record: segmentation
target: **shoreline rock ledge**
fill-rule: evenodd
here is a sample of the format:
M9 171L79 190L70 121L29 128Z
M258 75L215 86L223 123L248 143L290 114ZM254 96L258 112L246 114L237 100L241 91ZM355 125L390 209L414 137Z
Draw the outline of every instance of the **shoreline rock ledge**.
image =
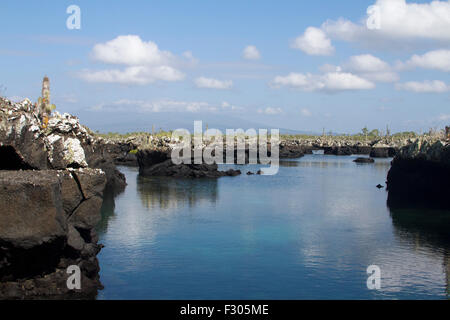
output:
M387 176L388 203L389 207L415 205L423 205L430 207L449 209L450 205L448 198L450 191L450 142L443 140L436 140L420 138L410 145L403 147L397 156L393 159L392 164Z
M101 207L103 200L103 193L106 186L119 190L127 184L122 174L118 171L110 158L103 156L103 144L91 135L87 128L80 125L78 119L68 114L61 115L56 113L45 121L41 120L35 106L27 99L19 103L15 103L0 97L0 299L28 299L57 298L88 299L95 298L98 290L102 288L99 278L99 265L96 257L101 248L94 228L101 219ZM70 290L67 286L67 267L77 265L81 272L81 289Z
M194 164L194 159L192 159L191 164L179 164L177 165L172 162L170 153L171 153L170 149L162 150L151 149L147 148L148 149L142 149L137 152L137 159L139 166L139 174L143 176L163 176L181 178L218 178L224 176L236 176L241 174L241 170L230 169L226 171L219 171L217 163L209 164Z

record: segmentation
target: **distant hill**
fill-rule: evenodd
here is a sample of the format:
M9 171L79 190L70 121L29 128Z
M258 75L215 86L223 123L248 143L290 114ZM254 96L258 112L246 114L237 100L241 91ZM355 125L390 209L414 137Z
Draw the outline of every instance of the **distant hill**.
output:
M182 113L166 112L138 114L140 115L125 113L110 113L106 116L100 118L98 112L85 112L78 115L82 123L86 125L92 130L104 133L113 132L123 133L144 131L151 132L154 125L155 131L163 130L166 131L183 128L193 132L194 120L202 120L204 130L207 124L209 128L220 129L224 134L226 129L236 129L241 128L245 130L250 128L259 129L280 129L280 134L317 134L309 131L294 130L287 128L279 128L266 124L236 117L215 114L199 116L193 113Z

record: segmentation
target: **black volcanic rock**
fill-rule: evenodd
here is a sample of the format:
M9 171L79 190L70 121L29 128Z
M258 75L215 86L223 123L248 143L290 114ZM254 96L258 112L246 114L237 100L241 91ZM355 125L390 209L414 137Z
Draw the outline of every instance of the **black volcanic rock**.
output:
M379 158L383 158L394 157L397 153L397 149L393 147L385 146L387 147L372 147L371 151L370 152L370 157Z
M97 243L94 227L100 218L100 209L102 201L102 192L106 182L105 174L96 169L75 169L71 170L56 170L0 171L0 299L25 299L50 297L81 298L90 298L95 297L97 290L102 287L98 275L99 270L96 255L101 248ZM70 265L77 265L81 267L82 290L74 291L69 290L66 285L67 276L66 269ZM87 272L83 266L90 265L95 272ZM85 206L84 212L79 210Z
M354 150L354 154L361 154L359 155L368 154L366 155L370 154L372 148L369 146L358 145L353 148Z
M240 175L242 171L230 169L227 171L218 171L218 164L195 164L193 159L191 159L191 164L174 164L170 158L170 154L168 150L161 151L149 149L138 150L137 156L139 167L139 173L144 176L164 176L190 178L216 178L224 176L233 176Z
M353 161L353 162L360 163L373 163L375 162L374 159L371 158L359 157L354 160Z
M123 187L125 183L124 176L116 169L112 160L104 151L104 142L94 137L79 122L77 118L67 114L61 115L56 112L50 118L47 125L42 123L35 106L27 99L18 104L0 97L0 299L71 298L94 298L98 289L102 288L98 274L99 268L96 256L101 249L94 229L100 218L100 209L106 184ZM82 290L68 290L66 283L68 276L66 270L69 265L77 265L81 270Z
M352 147L346 146L338 147L340 146L337 146L333 147L325 147L324 150L324 154L341 155L350 155L354 154L354 151Z
M387 176L388 205L392 207L415 204L424 205L428 207L450 208L450 203L447 198L450 193L450 146L448 142L442 141L424 141L419 139L414 143L402 148L397 156L393 159L392 164Z
M305 150L302 146L296 145L285 144L281 144L279 148L279 158L282 159L290 159L303 157L305 154Z

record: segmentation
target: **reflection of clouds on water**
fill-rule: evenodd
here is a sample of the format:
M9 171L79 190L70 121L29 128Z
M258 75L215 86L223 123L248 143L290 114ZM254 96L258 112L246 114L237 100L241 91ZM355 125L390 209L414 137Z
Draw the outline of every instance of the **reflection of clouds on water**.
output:
M343 156L326 155L316 154L313 155L307 155L299 160L295 166L306 167L331 168L329 169L338 168L342 168L358 166L369 166L373 169L375 169L378 171L385 171L389 169L392 158L376 158L374 163L370 163L366 164L352 162L357 158L362 156L361 155Z
M390 222L388 209L385 204L386 198L386 190L374 188L377 183L383 183L390 166L390 159L381 159L372 164L361 166L352 162L352 157L318 156L314 155L298 160L299 168L308 168L315 172L311 181L305 171L299 171L303 179L299 181L297 197L308 200L300 208L306 216L298 226L299 262L309 268L312 274L326 269L336 281L348 270L353 273L360 269L363 276L368 265L375 264L382 268L382 290L373 294L390 296L394 293L407 296L412 291L422 292L423 296L431 295L436 296L442 295L449 286L450 254L449 245L450 241L449 224L440 218L435 219L441 223L424 223L423 215L416 225L394 214ZM399 244L394 246L389 245L393 240ZM291 191L291 198L296 197L295 191ZM449 212L446 219L450 220ZM387 242L379 241L384 238ZM300 183L309 185L304 187Z
M136 168L120 168L127 176L128 186L125 193L116 198L116 206L103 224L102 242L106 244L102 269L109 271L109 283L121 288L126 286L120 279L134 278L133 289L142 294L138 297L174 297L165 291L179 290L178 283L204 283L213 298L228 298L216 283L233 283L235 292L248 292L249 296L258 298L264 292L264 297L281 298L340 298L344 299L393 298L442 297L449 275L450 264L448 230L449 224L437 219L438 223L428 223L431 219L406 219L412 215L400 215L386 206L386 190L374 187L379 183L383 184L389 167L389 159L381 159L378 164L360 165L352 162L354 156L307 155L303 158L281 161L279 174L272 176L246 175L247 171L256 172L262 165L234 166L244 172L241 176L216 180L196 179L148 178L139 177ZM366 289L366 267L372 264L380 266L382 274L382 289L378 292ZM189 297L203 298L203 291L184 284L181 290L187 290ZM220 165L221 170L226 170L228 165Z
M406 246L400 246L384 252L379 251L375 252L372 258L374 264L378 265L381 270L381 294L385 294L411 291L413 289L423 294L432 296L441 295L445 292L445 283L446 285L445 272L442 262L442 255L436 255L436 252L431 252L425 248L413 248ZM440 288L438 284L442 284Z
M186 207L193 208L206 204L208 208L213 209L217 199L218 188L216 179L183 179L143 177L139 176L136 168L120 167L121 171L126 173L128 185L124 193L114 199L112 193L105 193L102 211L102 219L97 229L100 236L109 237L108 241L113 241L130 248L129 252L130 258L139 260L139 248L154 243L157 234L162 232L164 224L168 222L171 217L186 211L180 210ZM196 217L196 222L205 223L212 221ZM120 225L119 229L114 225ZM166 213L171 213L170 217Z
M142 204L149 209L156 208L167 210L182 208L186 206L191 208L204 203L213 204L217 201L217 179L183 179L156 177L147 177L137 176L137 188Z
M137 169L130 167L121 167L120 170L127 175L127 186L124 193L120 194L114 199L113 195L109 193L104 195L104 201L102 209L102 219L99 229L99 234L104 242L108 244L101 252L112 250L110 255L125 255L117 259L126 259L127 262L122 265L120 272L124 272L135 269L141 262L142 258L140 248L141 248L153 243L159 231L154 217L141 215L142 207L139 202L137 195L134 191L137 187L136 183Z
M446 283L446 294L450 296L450 212L446 211L423 209L407 208L409 209L390 208L396 239L409 249L408 253L398 256L399 261L404 261L403 265L408 265L413 269L420 269L419 273L429 274L429 277L424 277L418 279L425 283L436 281L433 277L441 279L441 283ZM408 256L414 254L418 254L429 260L429 263L422 263L418 264L417 259L411 256L408 263ZM403 270L407 275L411 273L404 266ZM442 274L444 274L445 279L442 279ZM416 285L424 285L423 282Z

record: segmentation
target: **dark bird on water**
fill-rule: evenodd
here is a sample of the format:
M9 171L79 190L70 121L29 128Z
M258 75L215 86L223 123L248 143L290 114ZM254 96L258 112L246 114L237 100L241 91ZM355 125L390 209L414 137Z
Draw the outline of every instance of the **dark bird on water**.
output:
M383 186L380 184L379 183L376 187L380 189L384 187L385 186Z

